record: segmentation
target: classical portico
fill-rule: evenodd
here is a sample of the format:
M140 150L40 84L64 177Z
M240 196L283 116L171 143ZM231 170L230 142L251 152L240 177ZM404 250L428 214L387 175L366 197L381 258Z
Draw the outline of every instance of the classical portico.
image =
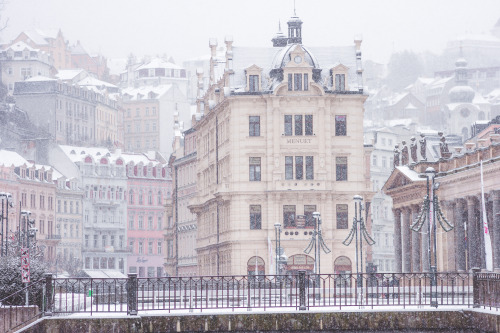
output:
M437 223L437 253L438 271L465 271L475 267L486 269L482 210L480 160L483 161L484 192L486 212L493 253L493 266L496 272L500 272L500 143L493 143L489 146L469 150L459 155L433 162L422 161L416 164L396 167L383 188L386 194L392 197L395 220L394 231L396 270L400 272L408 272L429 271L429 236L426 225L418 232L411 230L410 226L417 218L427 191L427 179L421 176L429 166L437 171L435 182L440 184L436 192L441 210L448 220L454 227L451 231L447 232Z

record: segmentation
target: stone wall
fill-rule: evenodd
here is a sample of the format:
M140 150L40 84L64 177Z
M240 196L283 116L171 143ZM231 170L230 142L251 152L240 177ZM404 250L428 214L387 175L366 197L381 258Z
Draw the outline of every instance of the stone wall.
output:
M36 319L40 313L37 306L32 305L30 306L12 306L0 307L0 332L7 332L11 328L15 327L32 319Z
M242 313L214 315L197 314L187 315L135 316L108 318L83 317L79 318L57 317L46 317L22 332L37 333L45 332L50 333L62 332L81 333L135 332L140 333L165 332L281 332L305 332L328 332L340 330L358 331L356 332L407 330L425 330L431 332L460 332L464 330L472 330L482 332L500 333L500 313L495 314L473 310L455 311L435 311L401 311L397 312L379 311L351 312L353 311L333 312L260 313Z

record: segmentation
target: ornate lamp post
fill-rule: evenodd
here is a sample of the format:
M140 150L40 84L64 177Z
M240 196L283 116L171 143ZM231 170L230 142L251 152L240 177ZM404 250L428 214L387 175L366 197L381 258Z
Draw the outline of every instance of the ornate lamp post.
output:
M370 246L375 244L375 242L366 229L365 222L362 215L363 207L362 203L363 199L360 195L356 195L353 197L355 204L355 215L353 219L353 224L351 229L347 237L343 242L344 246L349 246L355 239L355 244L356 252L355 250L356 274L356 285L362 288L363 286L362 280L363 268L363 238Z
M322 249L326 255L332 251L327 247L324 241L322 236L321 223L321 214L318 212L313 212L313 217L316 221L314 230L311 241L307 247L304 251L304 253L309 254L314 247L314 251L315 249L314 256L315 261L314 272L316 274L321 274L320 267L320 254Z
M434 182L436 175L434 168L428 167L425 172L426 173L418 176L422 178L426 178L427 193L424 199L420 213L410 228L419 233L426 221L427 221L427 259L427 267L422 267L431 271L431 287L434 286L437 288L437 227L436 219L446 233L450 231L455 227L447 221L440 208L438 198L435 192L438 189L439 185ZM431 306L437 307L437 290L435 293L431 292Z
M275 230L275 247L276 271L276 275L280 275L281 274L280 269L280 263L279 263L281 255L280 237L281 233L281 225L280 223L276 223L274 224Z
M0 224L0 236L1 234L0 243L0 256L6 256L8 252L8 225L9 205L12 209L13 206L12 195L13 194L5 192L0 192L1 207Z

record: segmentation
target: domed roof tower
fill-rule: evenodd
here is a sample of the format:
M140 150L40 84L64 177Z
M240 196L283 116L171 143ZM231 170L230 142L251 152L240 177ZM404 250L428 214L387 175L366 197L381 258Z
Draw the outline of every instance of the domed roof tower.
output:
M455 65L455 87L451 88L448 95L451 103L472 103L474 98L475 94L474 90L468 85L467 74L467 62L462 56L456 60Z

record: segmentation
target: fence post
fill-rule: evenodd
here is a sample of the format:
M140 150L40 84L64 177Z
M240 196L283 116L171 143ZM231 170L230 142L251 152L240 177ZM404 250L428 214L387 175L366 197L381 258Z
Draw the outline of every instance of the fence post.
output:
M44 315L47 316L52 316L53 312L53 305L52 301L53 299L53 289L52 284L53 280L52 275L53 274L47 273L45 275L45 292L44 299L45 297L46 306Z
M479 291L480 285L479 287L478 273L480 272L480 268L479 268L475 267L477 268L472 268L473 278L473 307L476 308L480 307L480 302L479 298L480 294Z
M299 276L299 310L306 310L305 301L306 297L305 290L305 271L299 271L298 274L299 272L298 278Z
M135 273L130 273L129 272L126 286L127 292L127 314L130 315L137 315L138 299L137 295L138 285L137 274Z

